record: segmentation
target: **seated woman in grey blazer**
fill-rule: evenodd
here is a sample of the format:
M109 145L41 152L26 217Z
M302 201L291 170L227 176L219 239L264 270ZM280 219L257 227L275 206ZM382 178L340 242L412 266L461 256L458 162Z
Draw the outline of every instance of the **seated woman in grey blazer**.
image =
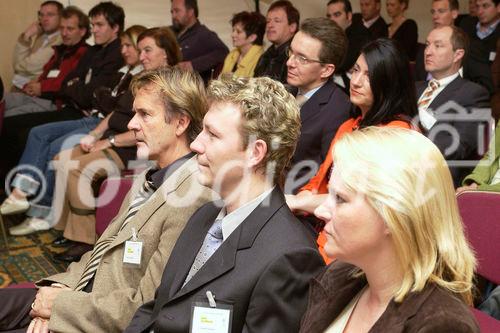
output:
M468 307L472 302L473 274L476 260L465 238L457 205L451 176L445 160L435 145L421 134L407 129L382 127L369 127L347 135L336 144L333 156L335 165L330 179L328 198L314 213L327 223L325 227L327 241L324 248L327 255L335 259L320 276L312 281L308 308L302 320L301 332L480 332Z

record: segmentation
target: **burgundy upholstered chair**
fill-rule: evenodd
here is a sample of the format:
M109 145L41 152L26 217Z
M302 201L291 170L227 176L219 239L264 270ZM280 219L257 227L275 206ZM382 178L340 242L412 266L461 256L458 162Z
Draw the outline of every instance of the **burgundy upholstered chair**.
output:
M500 193L481 191L465 191L458 195L457 199L460 212L464 225L467 237L476 254L478 262L477 273L488 280L496 284L500 284ZM481 328L481 332L492 333L496 333L500 332L500 321L499 321L476 309L472 309L472 311L478 321Z
M96 210L96 232L99 237L101 235L112 220L117 214L125 197L132 185L133 181L133 177L129 176L124 177L111 177L104 180L100 187L99 198L97 202L98 207ZM105 191L109 191L109 195L102 195ZM111 199L108 196L113 195Z

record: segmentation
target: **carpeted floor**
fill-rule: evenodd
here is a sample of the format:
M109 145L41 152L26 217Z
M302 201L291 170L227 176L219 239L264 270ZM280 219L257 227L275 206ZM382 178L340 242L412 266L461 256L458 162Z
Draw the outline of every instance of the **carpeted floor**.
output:
M51 246L51 242L61 234L54 230L44 231L26 236L20 236L16 237L8 235L8 227L17 224L21 220L11 217L4 217L4 221L8 237L9 251L5 248L2 235L0 233L0 288L6 287L11 284L15 284L25 282L33 282L53 274L66 270L67 264L55 261L52 258L51 251L57 252L61 252L65 250L64 248L55 248Z

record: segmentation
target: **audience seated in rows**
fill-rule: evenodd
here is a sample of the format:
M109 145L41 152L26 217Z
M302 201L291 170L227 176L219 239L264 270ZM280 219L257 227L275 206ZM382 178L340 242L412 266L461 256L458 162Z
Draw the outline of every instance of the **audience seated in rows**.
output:
M392 21L388 26L388 37L393 39L399 43L408 56L410 61L415 61L417 49L418 37L418 28L416 23L414 20L406 18L404 14L409 6L409 0L386 0L386 7L388 15L391 17Z
M202 119L208 108L203 82L197 74L177 69L159 69L138 74L132 85L135 114L129 125L138 140L138 156L154 161L156 165L137 177L118 214L100 238L93 251L86 253L79 262L71 264L66 272L50 276L37 282L38 289L0 289L0 323L4 323L2 330L31 327L59 332L121 332L126 327L134 312L140 305L153 299L155 290L160 283L162 273L179 234L194 211L204 203L215 198L209 189L200 185L196 179L198 172L194 155L188 146L201 129ZM131 238L140 244L140 255L130 242ZM124 251L136 254L124 258Z
M466 240L454 194L452 179L443 156L432 142L417 132L398 128L370 127L346 135L336 143L333 160L335 164L329 184L328 198L314 213L325 222L326 238L325 251L329 257L336 260L311 284L308 308L301 323L301 333L332 332L404 331L413 332L480 332L479 328L467 305L472 305L475 261L474 255Z
M164 271L161 283L154 300L139 307L125 332L188 332L191 324L196 326L201 320L216 332L297 332L306 303L310 279L316 275L324 264L308 231L293 215L287 206L281 188L284 170L293 153L300 131L300 117L297 104L281 84L269 78L235 79L212 81L209 90L210 107L203 121L203 130L191 144L191 149L196 153L200 172L198 179L203 185L211 187L219 193L223 200L206 204L193 215L179 237ZM207 310L217 311L216 315L210 315Z
M225 75L233 73L233 75L241 77L253 77L256 65L263 52L263 39L265 31L266 19L261 13L244 11L234 15L231 21L232 29L232 39L234 48L227 56L224 62L221 74Z
M354 66L352 78L350 84L350 100L356 107L350 118L340 126L330 146L329 151L316 174L301 190L297 195L287 195L287 204L295 213L304 215L313 214L315 209L325 200L328 191L327 187L333 164L331 152L334 150L336 142L347 133L369 126L382 126L410 128L412 119L417 113L415 90L409 71L408 60L405 54L391 39L378 39L368 44L363 48L359 57ZM318 244L325 260L331 262L324 253L323 248L325 241L325 235L321 225L314 225L315 229L319 232ZM394 82L390 85L386 82Z
M489 108L489 95L485 88L479 85L462 78L458 72L468 49L467 38L461 29L453 26L445 26L431 30L427 38L425 53L426 60L425 67L432 79L427 82L422 81L416 84L416 92L418 97L419 125L423 133L433 141L451 164L451 171L455 186L459 186L462 180L472 169L464 163L476 160L479 153L484 144L477 141L482 128L478 125L489 121L490 115L486 110L480 108Z
M5 119L4 126L0 140L0 147L7 157L1 161L2 171L5 175L10 168L18 162L26 143L30 129L38 125L59 121L81 119L81 124L77 127L87 126L85 133L94 128L99 121L98 117L92 115L94 91L99 87L107 87L112 89L119 81L120 76L115 75L123 65L123 58L120 53L120 42L119 35L123 31L124 13L122 8L110 2L101 2L90 10L89 15L93 28L95 45L90 48L80 60L76 69L66 76L59 94L65 104L62 110L55 112L41 112L10 117ZM54 137L59 137L61 133L52 131L50 127L39 131L44 140L52 141ZM73 129L69 127L64 129L65 134ZM60 151L60 146L56 146L56 153ZM48 150L48 142L43 147Z
M58 185L62 188L54 199L53 203L60 211L56 210L57 222L54 229L63 231L63 238L76 242L68 249L62 253L54 255L55 259L66 261L74 261L79 259L82 254L91 249L96 240L96 228L95 203L93 192L93 185L97 179L103 180L107 173L117 173L125 169L134 169L128 164L135 162L136 154L136 140L133 129L127 130L127 125L134 114L132 108L133 97L127 83L121 97L116 101L116 105L108 107L113 111L108 123L111 127L111 131L105 131L106 122L104 121L81 140L80 145L70 150L61 152L56 166ZM122 45L128 45L135 61L142 60L142 64L145 70L152 70L167 66L175 66L181 59L180 49L173 34L170 29L166 28L152 28L144 31L138 36L138 31L133 31L122 40ZM96 145L90 152L86 153L88 146ZM94 141L102 135L104 139L100 141ZM130 74L128 81L133 78ZM62 207L56 206L62 203Z
M14 49L13 58L13 62L14 76L12 80L12 91L21 91L27 83L37 78L43 71L43 67L52 56L54 52L52 47L60 44L62 40L59 31L60 22L63 6L60 2L51 0L41 3L38 13L38 20L30 24L22 34L18 38Z
M272 3L268 10L266 18L266 36L268 41L272 44L263 54L260 58L255 69L254 75L257 77L266 76L276 80L282 83L286 83L287 79L287 68L286 64L288 57L287 52L291 42L292 38L299 28L300 16L299 11L294 7L290 1L286 0L280 0Z
M388 37L388 32L387 25L384 19L380 16L381 4L381 0L360 0L359 3L361 12L353 15L353 25L361 25L369 29L372 35L372 39L375 39L384 37Z
M90 35L90 23L88 17L77 7L69 6L62 10L59 29L62 40L62 44L52 46L54 53L47 63L43 66L43 71L39 77L25 84L20 92L12 92L5 95L6 103L4 117L8 117L22 114L47 111L54 111L62 108L62 101L59 97L62 83L68 74L75 69L83 55L86 53L89 46L86 41Z
M340 125L348 119L351 106L347 95L332 81L332 77L343 58L347 47L347 41L344 33L338 25L326 18L312 18L304 21L292 40L289 50L287 83L298 90L296 97L297 102L300 108L301 124L301 131L295 152L291 161L291 171L287 174L294 179L293 185L287 186L286 193L294 193L307 182L317 170L317 166L325 159L328 153L330 144Z
M120 54L120 61L115 60L115 52L120 53L120 40L117 35L122 32L124 13L122 8L109 2L99 4L92 8L89 15L94 26L93 32L97 45L86 53L76 70L80 75L76 75L74 71L69 76L77 76L66 83L65 95L73 97L74 106L67 106L56 114L73 113L77 119L58 122L53 122L35 127L29 132L27 143L19 164L20 170L10 185L17 189L4 202L0 207L0 213L5 214L10 214L27 211L28 218L19 226L10 231L18 235L30 233L39 230L47 230L55 221L54 211L51 210L55 181L55 170L49 164L52 160L61 150L68 149L79 143L80 139L92 130L114 110L98 109L93 97L99 95L97 88L101 90L107 87L106 83L118 83L118 92L122 73L118 72L121 67L116 68L112 73L108 71L118 64L123 64L123 59ZM29 204L26 198L29 194L36 197L33 204ZM43 113L31 114L31 117L38 117ZM109 23L105 17L112 19L114 24ZM92 54L91 59L85 59L88 54ZM18 118L22 116L7 118L10 119ZM84 68L79 67L83 62Z
M228 53L228 49L215 33L199 22L198 17L199 12L196 0L171 0L172 29L175 33L182 52L183 60L177 65L184 69L193 70L197 71L202 77L206 84L218 75L222 67L224 60Z

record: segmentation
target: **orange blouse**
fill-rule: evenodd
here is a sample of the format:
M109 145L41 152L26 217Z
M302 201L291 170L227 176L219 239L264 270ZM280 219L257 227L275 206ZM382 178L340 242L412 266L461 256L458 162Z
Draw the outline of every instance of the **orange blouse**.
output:
M324 160L315 176L305 185L301 189L301 191L308 190L315 194L324 194L328 193L328 174L330 171L333 164L333 150L336 142L342 138L346 134L351 133L359 128L359 125L362 119L360 115L358 118L350 118L340 126L329 148L329 153ZM324 231L321 231L317 239L319 250L326 263L329 264L332 260L327 257L324 251L324 246L326 242ZM413 129L410 123L402 120L395 120L380 126L395 127Z

